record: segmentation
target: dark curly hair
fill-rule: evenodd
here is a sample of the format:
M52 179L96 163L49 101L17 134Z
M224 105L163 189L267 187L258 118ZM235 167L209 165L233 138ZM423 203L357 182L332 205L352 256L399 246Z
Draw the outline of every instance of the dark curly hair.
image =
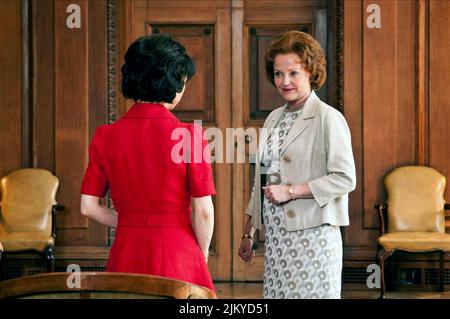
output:
M195 64L182 45L167 35L152 35L150 36L143 36L130 45L125 55L125 62L121 69L123 78L122 79L121 86L124 97L133 99L151 102L170 103L174 100L176 93L183 90L185 83L185 79L188 80L195 74Z
M266 72L267 78L274 86L274 70L273 66L275 58L278 54L283 54L294 53L298 55L304 67L311 75L310 79L311 89L318 89L322 86L326 79L326 62L324 53L318 41L308 34L300 31L288 31L270 43L266 51L265 58Z

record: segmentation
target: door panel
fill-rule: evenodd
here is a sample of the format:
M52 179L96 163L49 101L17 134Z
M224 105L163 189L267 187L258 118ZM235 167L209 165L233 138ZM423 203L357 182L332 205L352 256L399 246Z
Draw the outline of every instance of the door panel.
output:
M147 32L147 34L169 34L176 40L183 44L187 51L194 61L196 66L196 74L187 84L187 88L182 99L175 109L175 114L184 121L202 120L204 122L215 123L215 100L214 96L215 88L215 72L214 53L215 29L213 24L206 23L206 24L193 25L184 23L180 24L162 24L149 22Z

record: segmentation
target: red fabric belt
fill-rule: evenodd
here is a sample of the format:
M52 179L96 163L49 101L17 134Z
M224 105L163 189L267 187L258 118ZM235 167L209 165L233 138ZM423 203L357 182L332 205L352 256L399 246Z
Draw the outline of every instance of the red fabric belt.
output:
M118 226L140 226L146 227L169 226L176 226L187 225L191 224L191 220L189 214L185 213L171 214L133 214L118 214Z

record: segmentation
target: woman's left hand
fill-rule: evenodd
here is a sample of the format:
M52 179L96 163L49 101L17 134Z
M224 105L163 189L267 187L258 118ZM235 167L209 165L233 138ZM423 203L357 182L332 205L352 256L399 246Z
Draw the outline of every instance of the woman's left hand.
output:
M290 196L288 192L289 186L283 185L269 185L271 186L262 187L264 191L265 195L268 200L274 204L280 204L288 201L291 200Z

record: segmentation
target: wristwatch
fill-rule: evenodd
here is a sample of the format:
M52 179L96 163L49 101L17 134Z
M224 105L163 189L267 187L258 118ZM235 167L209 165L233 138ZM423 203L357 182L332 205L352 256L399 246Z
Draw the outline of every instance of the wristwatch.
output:
M289 194L291 198L291 200L294 200L295 198L294 194L294 190L290 184L288 191Z

